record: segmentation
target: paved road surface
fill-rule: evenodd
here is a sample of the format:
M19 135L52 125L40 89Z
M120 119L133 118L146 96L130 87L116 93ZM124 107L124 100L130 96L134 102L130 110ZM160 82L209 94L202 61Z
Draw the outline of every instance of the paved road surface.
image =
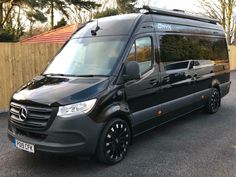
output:
M127 158L122 162L114 166L105 166L93 160L82 160L76 157L60 156L44 154L40 154L32 155L16 149L8 142L6 137L7 125L7 116L1 116L0 121L0 177L44 177L48 176L53 177L77 177L81 176L90 177L123 177L128 176L141 177L146 176L150 177L154 176L163 177L236 177L236 73L233 73L231 77L233 82L230 94L222 100L222 106L217 114L212 115L208 115L202 112L193 113L146 134L142 135L136 139L128 154Z

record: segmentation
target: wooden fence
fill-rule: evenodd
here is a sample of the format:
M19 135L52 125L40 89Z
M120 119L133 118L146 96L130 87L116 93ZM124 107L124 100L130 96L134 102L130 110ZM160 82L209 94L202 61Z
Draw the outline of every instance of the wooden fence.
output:
M13 92L17 90L21 86L32 79L35 76L41 73L46 66L48 62L56 53L63 44L22 44L18 43L14 44L8 43L0 43L0 112L8 110L9 100ZM231 69L236 71L236 47L229 47L230 53L230 59Z
M41 73L46 66L48 62L56 53L63 44L26 44L14 43L15 44L9 43L0 43L0 112L8 110L9 100L13 92L17 90L21 86L32 79L35 76Z
M230 60L230 64L231 70L236 70L236 46L230 46L229 49Z

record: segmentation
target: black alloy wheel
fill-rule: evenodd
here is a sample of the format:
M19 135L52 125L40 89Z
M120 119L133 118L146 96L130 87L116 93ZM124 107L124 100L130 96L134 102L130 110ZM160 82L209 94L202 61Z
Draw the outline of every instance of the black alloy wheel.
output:
M211 94L208 99L207 107L205 108L207 108L207 112L211 114L213 114L217 112L220 106L221 99L220 96L219 90L217 88L213 88Z
M127 153L130 143L131 137L131 133L130 129L128 125L124 120L120 119L113 119L107 124L102 134L99 144L97 154L98 159L102 162L111 165L115 164L123 160L125 157Z

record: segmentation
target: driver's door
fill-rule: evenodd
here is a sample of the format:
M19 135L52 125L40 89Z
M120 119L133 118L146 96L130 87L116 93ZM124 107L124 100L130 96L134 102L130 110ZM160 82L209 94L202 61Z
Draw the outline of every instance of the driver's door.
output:
M158 113L160 111L159 98L159 68L155 61L154 42L153 36L149 35L151 36L146 36L137 38L134 42L127 59L129 61L136 61L139 63L141 74L141 79L137 81L131 81L125 84L125 89L127 100L129 107L133 114L133 121L135 128L135 134L146 130L155 126L156 126Z

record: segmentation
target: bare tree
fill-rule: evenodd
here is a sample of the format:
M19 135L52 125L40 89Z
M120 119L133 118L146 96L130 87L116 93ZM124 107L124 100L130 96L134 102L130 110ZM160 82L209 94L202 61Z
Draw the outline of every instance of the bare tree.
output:
M231 40L231 44L234 45L236 45L236 16L234 16L234 18L232 30L231 34L232 34Z
M228 44L231 44L231 37L233 36L232 31L234 31L234 12L236 5L236 0L198 0L202 9L203 9L204 13L201 14L208 16L210 16L209 17L218 19L225 30L227 34L227 38Z
M148 7L151 3L151 0L139 0L138 2L138 6L148 5Z

